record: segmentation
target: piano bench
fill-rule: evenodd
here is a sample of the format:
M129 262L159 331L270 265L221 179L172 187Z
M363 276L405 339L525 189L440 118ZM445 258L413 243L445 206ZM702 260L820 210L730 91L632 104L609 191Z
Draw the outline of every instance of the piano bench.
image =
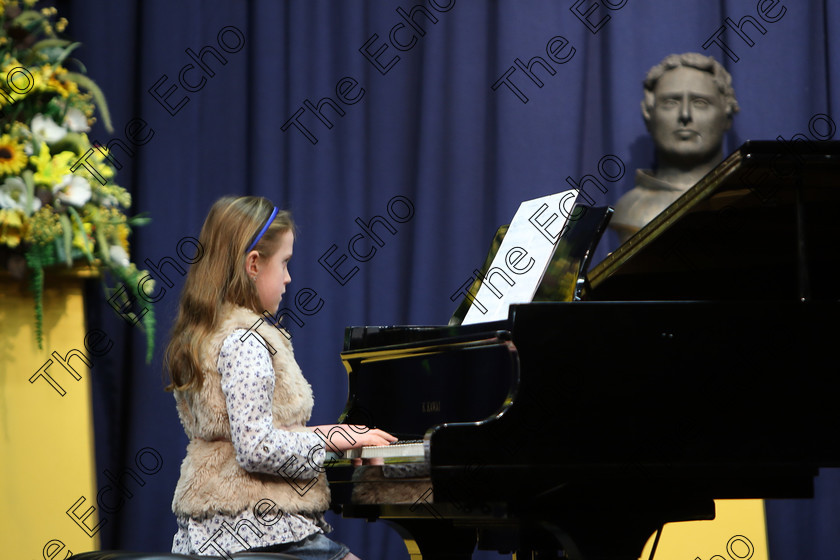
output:
M208 556L188 555L169 553L145 553L121 551L95 551L80 553L72 556L67 560L223 560L222 557L214 556ZM231 555L234 560L300 560L299 557L281 553L257 552L238 552Z

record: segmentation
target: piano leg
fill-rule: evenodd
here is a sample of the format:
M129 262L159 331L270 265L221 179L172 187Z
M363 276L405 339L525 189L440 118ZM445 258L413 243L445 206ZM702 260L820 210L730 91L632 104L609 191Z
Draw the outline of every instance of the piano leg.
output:
M650 536L667 522L707 519L714 519L714 501L710 499L700 499L686 498L682 501L672 503L659 509L655 504L656 500L652 495L646 504L643 500L610 504L600 500L594 504L582 502L575 508L551 519L547 516L538 524L541 528L552 534L569 560L637 560ZM660 497L659 504L668 503L669 499Z
M384 521L395 529L403 539L412 560L470 560L476 545L477 537L475 529L455 527L445 521L433 520L390 519Z

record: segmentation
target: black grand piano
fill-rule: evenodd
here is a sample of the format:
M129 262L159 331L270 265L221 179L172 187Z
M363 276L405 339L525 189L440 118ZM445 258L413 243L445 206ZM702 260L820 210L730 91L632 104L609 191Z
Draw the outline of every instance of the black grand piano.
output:
M467 559L476 548L515 554L515 559L636 560L648 538L666 522L714 518L714 499L810 497L818 467L840 467L840 406L840 376L837 368L840 227L835 213L840 199L840 142L782 143L747 142L649 224L590 271L587 262L611 210L580 207L578 218L563 236L533 304L511 305L508 320L467 325L368 327L348 327L342 358L349 373L350 395L341 422L374 426L399 435L402 444L363 450L363 457L384 456L385 465L350 466L347 455L328 470L335 508L345 516L387 521L402 534L413 560ZM559 286L573 272L571 286Z

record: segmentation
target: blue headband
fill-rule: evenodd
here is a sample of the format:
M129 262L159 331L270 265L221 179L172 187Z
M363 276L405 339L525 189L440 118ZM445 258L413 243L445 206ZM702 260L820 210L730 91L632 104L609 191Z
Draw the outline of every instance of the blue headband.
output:
M264 226L256 236L246 251L248 253L253 250L256 245L265 233L273 221L279 210L278 206L274 208L270 216Z

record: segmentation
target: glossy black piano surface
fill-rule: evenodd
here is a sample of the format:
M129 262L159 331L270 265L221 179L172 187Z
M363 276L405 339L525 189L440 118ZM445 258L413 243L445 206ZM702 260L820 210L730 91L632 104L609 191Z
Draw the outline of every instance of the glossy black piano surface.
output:
M840 207L840 141L794 142L757 141L747 142L670 206L588 273L584 297L591 300L750 300L795 299L837 300L840 269L840 231L837 214Z
M636 559L648 537L666 521L714 518L714 499L809 497L818 467L840 466L840 409L835 403L840 387L833 347L838 336L837 245L827 254L827 242L840 238L837 221L824 222L826 201L836 201L838 143L829 141L820 155L807 154L814 167L800 166L794 153L790 177L773 179L775 198L758 206L738 184L746 172L786 161L774 144L745 145L678 201L593 271L582 294L590 300L512 305L508 320L460 327L348 327L342 357L350 377L350 395L342 421L366 424L425 440L425 456L404 481L385 474L402 466L331 469L334 504L347 516L387 520L403 535L414 559L469 558L475 547L518 553L517 558L556 558L562 552L574 559ZM722 255L722 266L709 266L710 251L720 251L728 225L711 232L709 246L692 237L678 258L673 257L674 242L713 222L723 201L750 220L736 231L733 253ZM753 292L745 289L768 273L773 275ZM356 491L363 485L387 489L381 493Z
M362 348L346 350L341 354L350 375L351 403L341 422L382 428L402 439L422 439L430 427L448 422L465 422L494 416L511 399L519 382L517 356L510 343L510 333L503 322L466 327L385 329L360 328L357 332L350 328L351 343L358 343Z

